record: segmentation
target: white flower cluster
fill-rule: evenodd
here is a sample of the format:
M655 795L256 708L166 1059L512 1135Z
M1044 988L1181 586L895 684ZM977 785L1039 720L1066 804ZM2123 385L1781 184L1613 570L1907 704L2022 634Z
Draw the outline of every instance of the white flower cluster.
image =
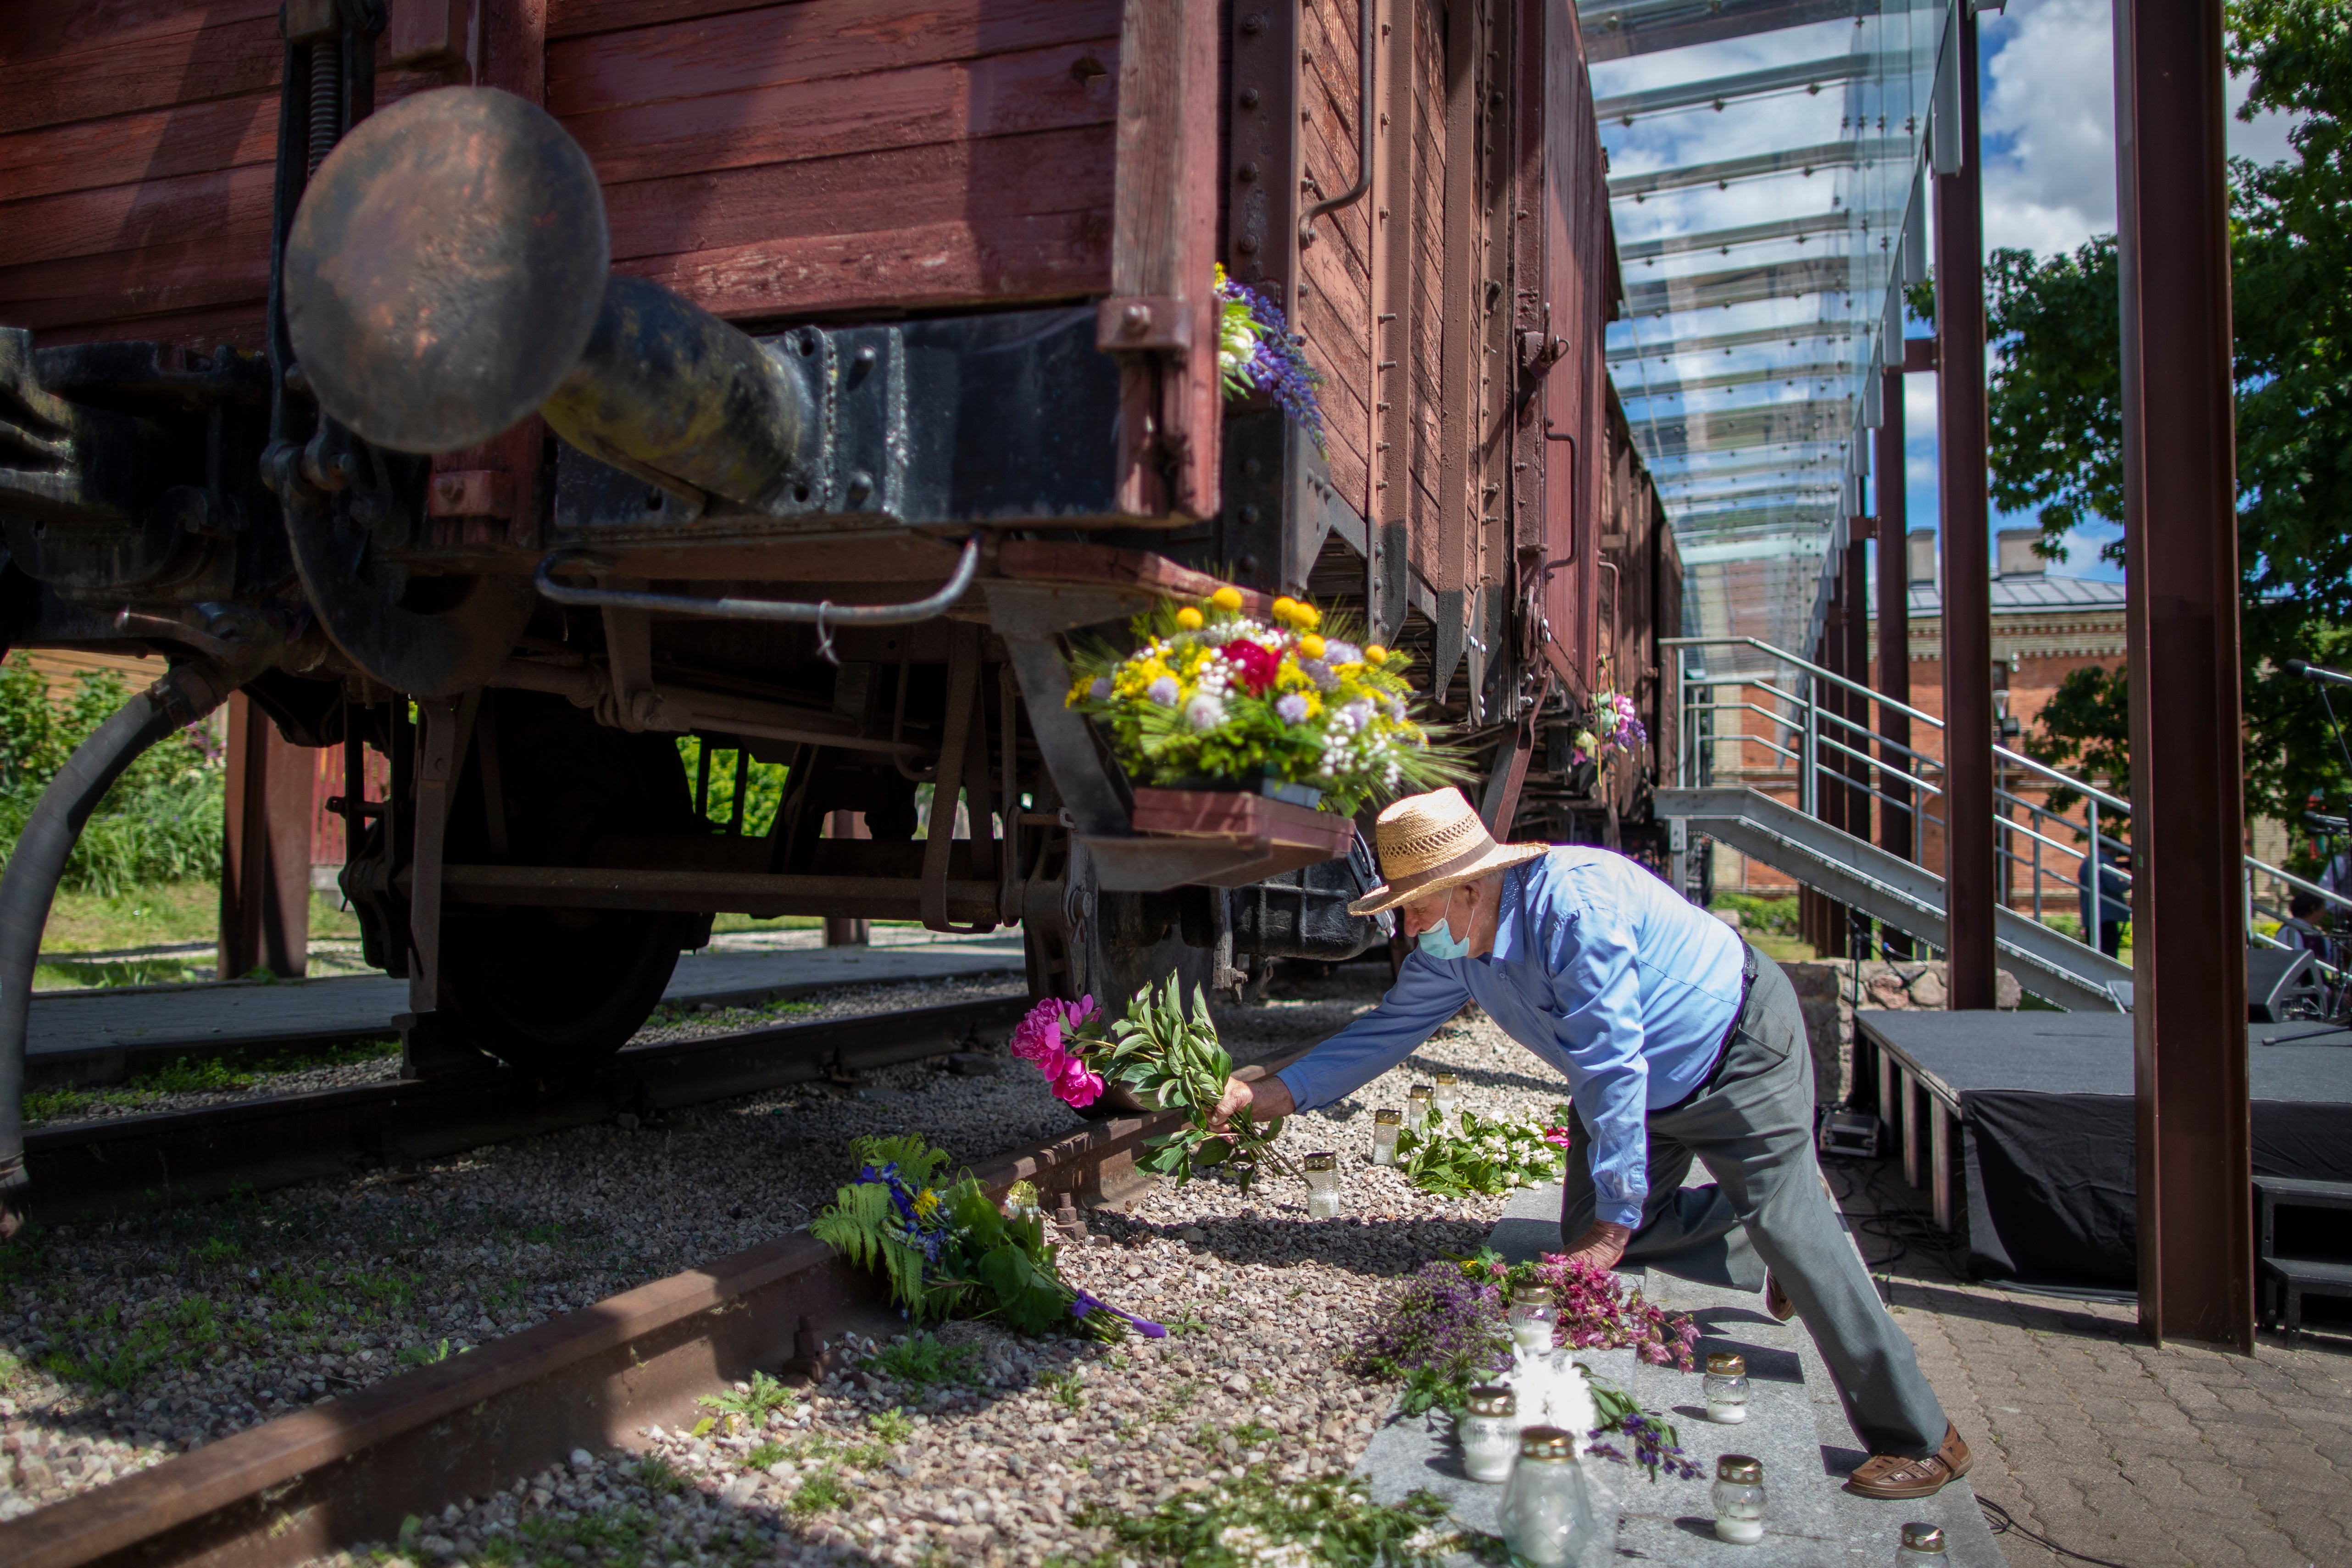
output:
M1515 1391L1517 1419L1522 1430L1534 1426L1552 1426L1573 1434L1576 1450L1580 1457L1591 1446L1591 1433L1600 1421L1585 1367L1572 1360L1567 1349L1534 1352L1514 1350L1515 1367L1501 1379Z
M1272 1568L1317 1568L1322 1559L1308 1542L1276 1542L1255 1525L1235 1525L1224 1527L1218 1534L1218 1544L1246 1562Z

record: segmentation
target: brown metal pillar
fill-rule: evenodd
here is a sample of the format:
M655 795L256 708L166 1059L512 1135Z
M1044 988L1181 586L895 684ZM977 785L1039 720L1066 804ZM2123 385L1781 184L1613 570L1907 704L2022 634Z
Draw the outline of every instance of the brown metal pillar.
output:
M291 744L242 691L230 698L217 975L227 980L262 970L278 978L300 978L306 973L311 840L316 766L312 751Z
M1939 365L1938 430L1943 565L1942 605L1945 741L1945 825L1949 1007L1990 1010L1996 1000L1994 921L1999 897L1994 850L1984 304L1982 282L1978 34L1974 13L1961 5L1957 9L1961 163L1958 173L1934 180L1936 310Z
M1893 702L1909 704L1907 602L1909 572L1905 462L1904 373L1898 362L1882 373L1882 423L1877 433L1874 458L1878 573L1875 689ZM1915 858L1916 839L1910 791L1882 772L1878 784L1886 797L1879 805L1879 846L1907 861ZM1877 709L1880 760L1890 768L1906 768L1909 761L1902 749L1911 744L1909 718L1884 702ZM1910 956L1910 939L1890 931L1885 937L1890 956Z
M871 921L867 919L843 916L826 916L824 922L824 946L866 946L870 944ZM830 814L826 837L837 839L870 839L864 812L836 809Z
M1869 683L1869 633L1866 519L1857 518L1844 552L1843 596L1844 606L1844 645L1839 672L1863 687ZM1872 837L1873 797L1869 791L1872 771L1861 755L1843 756L1843 772L1853 782L1847 790L1846 831L1867 843ZM1859 692L1843 692L1841 708L1853 725L1843 739L1854 752L1867 754L1870 704ZM1845 920L1848 954L1858 959L1868 957L1866 926L1857 924L1857 911L1848 911Z
M1827 682L1816 682L1816 700L1822 710L1817 721L1817 733L1822 743L1810 763L1817 765L1813 780L1816 816L1831 826L1844 830L1847 825L1847 792L1838 782L1834 761L1838 754L1828 742L1844 739L1838 719L1843 710L1840 689ZM1812 942L1818 955L1826 959L1845 957L1846 911L1842 904L1821 893L1812 900L1816 931ZM1833 595L1822 636L1813 648L1813 662L1840 675L1847 673L1841 668L1844 646L1843 631L1843 605Z
M2251 1149L2242 874L2241 691L2222 14L2221 0L2116 0L2126 571L2132 756L2138 1302L2141 1329L2151 1338L2183 1337L2253 1349L2255 1321L2250 1238Z

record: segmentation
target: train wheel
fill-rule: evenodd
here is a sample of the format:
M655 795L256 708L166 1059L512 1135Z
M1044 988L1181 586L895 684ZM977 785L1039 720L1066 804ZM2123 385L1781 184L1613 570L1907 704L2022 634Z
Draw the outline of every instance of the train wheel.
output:
M606 1061L631 1038L661 999L683 946L696 941L703 917L642 910L451 906L444 915L443 1002L460 1037L522 1070L536 1073L575 1070ZM661 833L691 817L691 796L673 738L609 730L561 700L501 691L486 712L452 811L451 859L491 855L481 775L482 741L494 745L506 816L509 863L548 866L589 864L595 841L607 835Z

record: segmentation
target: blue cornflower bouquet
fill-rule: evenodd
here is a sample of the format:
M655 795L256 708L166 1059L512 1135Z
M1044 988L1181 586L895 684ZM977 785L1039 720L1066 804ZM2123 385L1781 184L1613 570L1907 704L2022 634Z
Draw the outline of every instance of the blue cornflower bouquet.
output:
M811 1234L857 1264L885 1274L894 1300L916 1323L956 1316L994 1316L1022 1332L1043 1333L1062 1330L1111 1339L1129 1324L1151 1338L1165 1331L1066 1284L1057 1274L1057 1253L1034 1205L1016 1205L1009 1215L990 1200L982 1184L968 1173L953 1182L941 1182L950 1156L910 1134L858 1138L851 1147L862 1163L857 1176L810 1226Z

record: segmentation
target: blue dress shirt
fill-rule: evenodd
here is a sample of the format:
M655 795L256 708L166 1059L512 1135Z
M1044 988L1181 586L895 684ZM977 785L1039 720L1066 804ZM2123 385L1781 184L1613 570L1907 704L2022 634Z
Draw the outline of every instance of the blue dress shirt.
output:
M1731 929L1623 856L1598 848L1563 846L1506 873L1493 951L1486 957L1435 961L1415 946L1382 1002L1280 1074L1301 1110L1329 1104L1402 1061L1465 1003L1474 1000L1502 1029L1567 1079L1590 1138L1599 1219L1638 1228L1647 1188L1646 1113L1685 1100L1704 1079L1739 1008L1744 947Z

